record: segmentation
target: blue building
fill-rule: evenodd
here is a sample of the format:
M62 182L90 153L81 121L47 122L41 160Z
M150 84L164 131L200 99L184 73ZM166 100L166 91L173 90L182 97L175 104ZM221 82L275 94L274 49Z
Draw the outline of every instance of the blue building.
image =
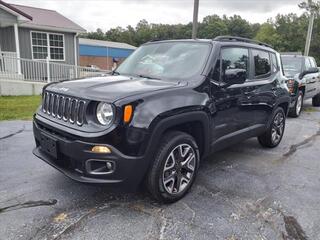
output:
M125 43L123 43L106 41L98 40L91 39L79 38L79 46L80 66L96 66L103 69L111 70L114 65L120 63L133 52L137 48L133 46Z

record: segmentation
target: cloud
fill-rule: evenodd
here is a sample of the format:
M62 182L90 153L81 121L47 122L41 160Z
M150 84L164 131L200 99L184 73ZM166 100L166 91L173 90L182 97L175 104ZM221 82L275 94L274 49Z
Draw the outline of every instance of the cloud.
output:
M203 1L203 6L206 7L211 7L218 6L228 11L235 11L252 12L265 13L272 12L275 10L284 6L289 7L295 6L296 8L300 1L298 0L214 0L210 1Z
M128 25L135 26L139 20L144 19L151 23L163 23L168 24L192 22L193 0L89 0L27 0L7 0L7 2L44 8L55 10L59 12L90 31L100 28L105 31L111 28L119 26L124 27ZM301 13L297 5L302 0L200 0L199 15L199 20L208 15L217 14L221 16L225 14L228 16L237 14L251 22L265 22L268 18L276 16L279 13L285 14L290 12Z
M209 8L213 9L216 8L220 8L229 11L245 11L243 12L253 11L262 13L271 12L278 8L285 6L296 6L303 0L200 0L200 8ZM182 9L183 8L192 8L193 4L193 0L119 0L125 4L133 5L137 4L142 5L148 4L157 5L165 5L169 7L173 7Z

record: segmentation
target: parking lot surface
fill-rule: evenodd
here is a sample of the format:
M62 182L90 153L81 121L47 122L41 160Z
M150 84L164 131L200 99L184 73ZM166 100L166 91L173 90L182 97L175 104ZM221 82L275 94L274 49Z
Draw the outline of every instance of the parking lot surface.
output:
M110 192L105 186L87 185L74 182L32 155L34 144L32 132L32 123L28 121L16 121L0 122L0 239L178 239L299 239L320 239L320 109L314 108L307 102L299 119L287 119L285 135L280 145L274 149L262 149L256 139L251 139L214 154L202 162L196 182L188 195L179 202L169 205L160 205L142 191L127 193Z

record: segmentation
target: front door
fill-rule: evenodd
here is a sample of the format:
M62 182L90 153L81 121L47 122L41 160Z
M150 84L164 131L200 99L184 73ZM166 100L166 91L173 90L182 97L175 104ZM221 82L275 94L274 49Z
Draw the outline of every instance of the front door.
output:
M215 110L216 110L212 116L213 121L212 134L212 144L230 139L235 135L250 126L254 118L254 116L251 110L251 106L247 104L243 104L245 99L248 99L244 88L244 84L235 84L228 87L228 83L225 79L227 74L233 71L245 71L246 76L248 77L249 69L249 49L242 47L223 47L220 53L220 57L216 62L211 78L211 90L212 100L215 106Z
M311 73L304 76L306 85L305 92L305 97L307 98L311 98L315 96L318 92L319 88L319 81L318 76L319 78L319 73ZM305 60L305 70L307 70L313 67L316 67L316 65L313 59L309 57L306 57Z

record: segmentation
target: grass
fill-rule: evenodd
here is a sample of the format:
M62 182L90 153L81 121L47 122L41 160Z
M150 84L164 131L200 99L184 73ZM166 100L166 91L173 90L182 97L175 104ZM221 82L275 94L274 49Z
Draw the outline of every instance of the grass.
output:
M315 108L311 107L306 107L308 108L304 108L303 111L308 112L317 112L319 111Z
M34 113L40 104L41 102L41 98L40 94L35 96L1 96L0 99L0 121L3 120L15 120L19 119L24 120L31 120Z

